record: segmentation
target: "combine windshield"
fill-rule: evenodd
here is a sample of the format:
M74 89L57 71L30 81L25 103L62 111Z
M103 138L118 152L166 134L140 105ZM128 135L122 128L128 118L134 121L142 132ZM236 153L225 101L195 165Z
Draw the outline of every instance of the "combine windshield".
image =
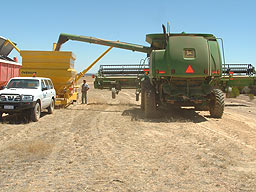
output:
M27 79L13 79L8 83L7 88L7 89L14 88L18 88L33 89L37 89L39 86L39 80Z

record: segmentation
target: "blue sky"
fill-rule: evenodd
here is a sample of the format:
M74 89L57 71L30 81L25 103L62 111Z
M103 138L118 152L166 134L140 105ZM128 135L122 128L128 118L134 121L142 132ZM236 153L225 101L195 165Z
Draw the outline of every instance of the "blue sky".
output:
M170 21L171 25L171 32L179 33L183 31L189 33L211 33L224 39L224 43L226 63L250 63L256 66L256 25L255 0L183 0L161 0L157 1L149 0L109 0L105 1L95 0L75 0L71 1L67 0L18 0L4 1L2 0L0 4L1 8L1 19L0 36L6 37L17 43L18 47L22 50L52 50L52 44L57 41L60 33L68 33L78 35L92 36L105 39L114 40L144 45L148 45L145 41L145 35L149 33L162 33L161 25ZM79 72L85 68L99 56L107 47L80 42L70 41L62 46L62 51L73 51L77 58L75 65L75 69ZM145 54L114 48L95 66L89 72L96 72L101 64L134 64L139 63L140 59L145 58ZM12 56L18 55L17 51L13 51Z

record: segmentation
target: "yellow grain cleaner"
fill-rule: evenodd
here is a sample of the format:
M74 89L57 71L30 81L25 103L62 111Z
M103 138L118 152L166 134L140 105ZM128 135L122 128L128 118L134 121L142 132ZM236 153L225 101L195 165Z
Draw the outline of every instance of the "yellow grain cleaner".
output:
M51 79L53 83L56 90L57 97L55 103L57 105L62 106L66 106L78 100L78 90L77 81L94 65L107 53L114 47L108 48L105 52L98 57L92 64L83 71L78 74L74 68L75 59L76 59L75 55L71 52L63 51L55 51L55 46L53 51L39 51L21 50L20 53L22 57L22 67L20 70L20 76L26 77L30 77L34 75L41 77L47 77Z
M57 105L66 105L73 102L77 100L77 88L74 81L76 77L77 73L74 68L74 64L76 57L72 52L60 51L59 52L53 51L40 51L20 50L20 54L22 57L22 67L20 70L20 76L25 77L30 77L34 75L40 77L47 77L51 79L53 83L56 90L57 97L55 103ZM65 89L66 86L69 86L69 88Z

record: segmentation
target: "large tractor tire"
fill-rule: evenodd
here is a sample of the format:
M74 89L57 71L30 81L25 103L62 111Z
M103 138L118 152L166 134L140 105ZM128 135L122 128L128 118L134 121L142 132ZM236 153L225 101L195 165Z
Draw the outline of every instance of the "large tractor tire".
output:
M225 107L224 100L224 96L223 92L219 89L213 89L211 95L210 105L209 106L210 116L214 118L221 118L223 114L224 110L224 105Z
M31 120L35 122L37 122L39 119L41 115L41 107L39 102L37 102L34 107L35 108L31 109Z
M144 94L145 102L145 117L148 118L154 118L156 115L156 94L154 89L152 88L150 89L145 90L145 96Z

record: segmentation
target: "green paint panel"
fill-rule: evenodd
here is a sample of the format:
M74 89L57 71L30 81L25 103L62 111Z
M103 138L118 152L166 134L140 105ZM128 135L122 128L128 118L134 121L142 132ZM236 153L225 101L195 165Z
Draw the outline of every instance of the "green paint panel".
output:
M166 48L167 49L157 50L153 50L151 54L151 78L164 76L179 77L199 77L216 76L220 76L221 72L221 60L219 48L218 43L214 37L209 35L212 39L210 40L203 35L170 35ZM148 41L153 43L155 39ZM159 38L161 36L155 36Z

